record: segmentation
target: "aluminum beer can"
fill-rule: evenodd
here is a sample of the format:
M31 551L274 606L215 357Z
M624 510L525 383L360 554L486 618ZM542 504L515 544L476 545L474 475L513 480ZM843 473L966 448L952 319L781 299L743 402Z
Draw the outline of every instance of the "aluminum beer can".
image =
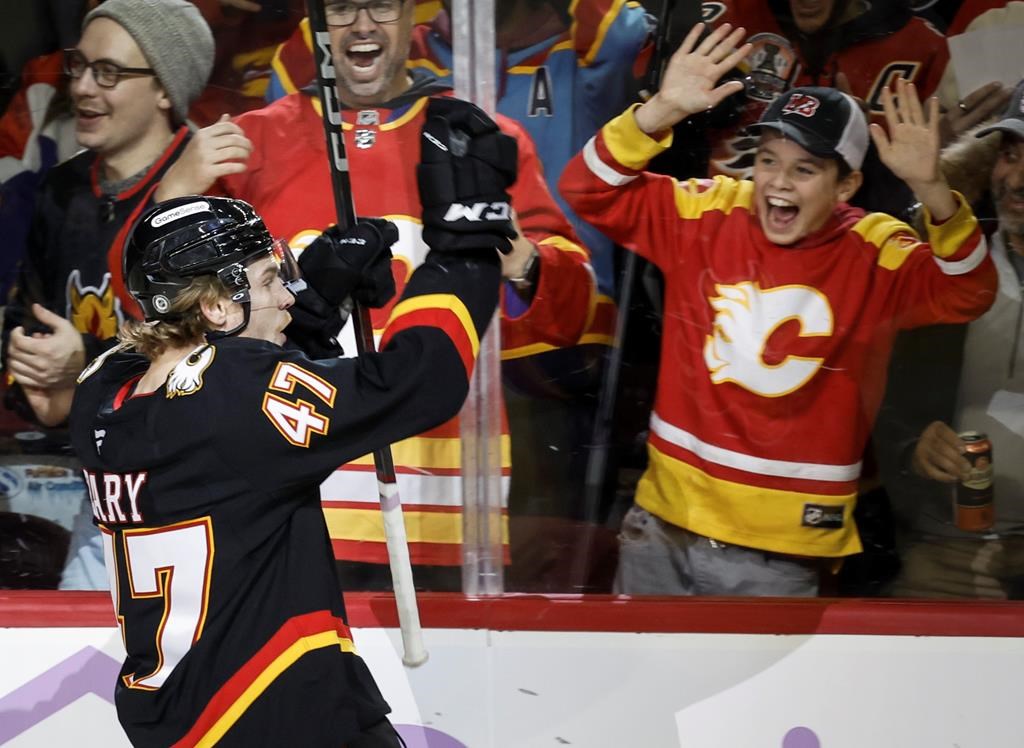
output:
M956 485L954 508L955 524L959 529L976 532L989 530L994 524L993 456L991 443L985 434L975 431L965 431L958 435L965 443L965 457L971 464L970 472L966 479Z

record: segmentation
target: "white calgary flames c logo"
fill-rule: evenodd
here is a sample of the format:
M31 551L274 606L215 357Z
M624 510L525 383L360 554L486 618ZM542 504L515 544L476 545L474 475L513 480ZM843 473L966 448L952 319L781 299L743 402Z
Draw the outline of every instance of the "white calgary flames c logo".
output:
M715 285L719 296L709 299L716 312L711 335L707 336L704 351L704 359L714 383L732 382L762 396L778 397L798 389L809 381L820 367L824 359L790 355L778 364L770 365L764 362L764 351L770 337L778 327L788 320L796 320L800 326L800 337L827 336L833 332L833 314L827 299L817 290L804 286L784 286L763 290L755 282L743 282L732 286Z

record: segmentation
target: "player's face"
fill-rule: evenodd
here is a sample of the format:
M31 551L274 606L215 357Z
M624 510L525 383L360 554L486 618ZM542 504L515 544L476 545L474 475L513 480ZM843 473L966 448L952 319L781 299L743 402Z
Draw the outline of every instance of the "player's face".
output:
M991 189L998 217L1000 229L1010 235L1019 239L1024 237L1024 140L1009 133L1003 133L1002 142L991 176Z
M341 100L349 106L377 106L399 95L410 85L406 67L414 16L414 2L410 0L327 0L326 7L329 18L332 6L359 6L355 20L348 26L329 25L332 57L336 72L338 93ZM377 17L383 17L397 5L400 13L396 21L376 22L366 7L375 4L381 9L374 11Z
M838 0L790 0L790 8L795 24L800 31L807 34L815 33L823 28L831 15L833 7Z
M792 245L823 227L838 202L849 200L859 185L860 173L855 171L843 180L838 180L838 166L834 160L815 156L799 145L774 132L765 131L756 157L753 175L756 213L761 226L769 240L779 245Z
M285 340L284 330L291 321L291 314L287 311L294 302L294 297L286 288L280 276L277 263L269 256L254 262L247 267L247 275L250 286L250 320L239 336L263 340L281 345ZM228 330L239 323L241 318L229 320ZM236 314L242 314L240 306Z
M98 86L90 69L86 69L81 78L71 80L70 91L74 107L76 135L79 144L100 154L109 161L123 155L128 157L137 148L146 148L150 142L165 137L170 130L167 115L172 105L154 76L122 76L113 89ZM91 21L84 31L77 48L87 61L109 60L123 67L148 68L149 64L139 47L124 28L110 19L102 17Z

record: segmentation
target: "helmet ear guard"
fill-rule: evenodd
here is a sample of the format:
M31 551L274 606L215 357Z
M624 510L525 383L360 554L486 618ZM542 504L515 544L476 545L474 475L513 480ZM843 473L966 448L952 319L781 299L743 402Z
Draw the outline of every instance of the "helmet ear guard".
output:
M128 291L139 304L147 321L174 320L177 315L171 311L176 298L197 276L214 275L220 279L232 300L244 306L244 320L242 325L228 332L219 331L215 337L237 334L249 323L249 285L246 266L259 257L275 254L274 243L262 220L247 202L230 198L199 196L187 196L163 202L146 211L138 220L130 232L123 257L123 275Z

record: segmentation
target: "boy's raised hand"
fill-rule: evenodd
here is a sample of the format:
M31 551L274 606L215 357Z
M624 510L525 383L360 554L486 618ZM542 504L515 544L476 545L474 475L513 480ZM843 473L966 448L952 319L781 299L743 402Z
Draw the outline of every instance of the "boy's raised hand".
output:
M693 114L711 109L728 96L743 89L742 81L732 81L717 85L723 75L735 67L750 51L751 45L745 44L737 48L746 33L742 27L734 28L726 23L716 29L703 40L699 41L704 28L704 23L698 23L689 33L667 64L658 92L635 112L637 123L644 132L653 133L664 130Z
M881 96L887 129L873 122L870 126L870 133L883 163L899 178L906 182L918 198L929 209L934 220L944 220L956 212L956 202L939 168L939 157L941 148L939 127L940 117L938 100L933 96L929 101L927 115L919 99L914 84L900 77L896 83L896 98L888 87L884 88Z
M870 125L870 131L881 160L897 176L910 184L931 182L940 178L939 165L940 140L939 135L939 107L937 97L929 98L927 116L917 95L916 86L903 78L897 78L895 98L888 86L884 88L881 97L887 128L874 123Z

